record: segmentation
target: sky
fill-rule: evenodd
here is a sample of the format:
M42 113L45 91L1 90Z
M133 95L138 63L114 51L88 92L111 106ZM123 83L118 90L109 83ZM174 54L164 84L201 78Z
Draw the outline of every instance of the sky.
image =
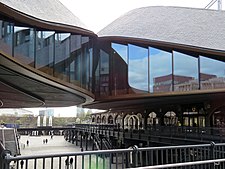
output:
M114 20L122 15L127 12L133 9L146 6L178 6L185 7L204 8L212 1L210 0L60 0L70 11L74 13L74 15L78 17L88 28L96 33L109 24ZM217 2L210 8L211 9L217 9ZM222 7L225 7L225 0L223 0Z

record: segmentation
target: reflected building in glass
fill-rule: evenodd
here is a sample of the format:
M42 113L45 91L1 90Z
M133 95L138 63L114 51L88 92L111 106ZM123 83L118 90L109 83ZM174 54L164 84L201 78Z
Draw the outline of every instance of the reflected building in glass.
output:
M44 4L41 0L35 0L21 5L16 1L8 1L0 0L0 63L1 95L0 106L4 108L21 107L61 107L79 105L83 107L108 110L107 113L93 114L92 123L121 123L121 128L145 128L151 125L176 125L191 126L196 125L200 127L218 125L225 121L221 118L224 113L225 83L225 38L224 24L220 22L218 18L225 18L225 11L220 11L173 7L146 7L133 10L122 16L96 34L86 28L83 23L58 1L46 0Z

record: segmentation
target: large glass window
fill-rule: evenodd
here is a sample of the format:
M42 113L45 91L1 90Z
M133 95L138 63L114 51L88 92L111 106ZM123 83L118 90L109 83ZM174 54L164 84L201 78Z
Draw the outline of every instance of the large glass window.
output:
M54 54L54 33L56 32L50 31L37 31L36 40L36 63L35 65L36 69L41 70L41 71L50 75L53 75Z
M131 88L129 92L130 93L141 93L148 92L148 49L146 48L128 44L129 57L128 76L128 82Z
M174 91L188 91L197 90L199 89L198 70L198 58L188 55L174 51Z
M128 49L127 45L112 43L112 61L113 59L112 64L113 70L112 75L113 73L112 84L112 95L116 95L127 94L128 92L128 55L127 56Z
M87 37L82 37L82 87L88 89L89 79L90 74L89 70L90 66L89 67L90 62L89 47L89 38Z
M13 24L11 23L0 20L0 30L1 28L0 33L0 50L6 54L9 54L7 55L12 56L12 52L13 38Z
M225 62L216 60L209 58L201 56L200 57L200 71L201 89L203 90L210 89L214 89L225 88Z
M81 76L81 66L80 68L81 64L81 35L72 35L71 37L71 41L70 58L71 61L70 66L70 82L75 84L79 86L80 86Z
M112 46L111 44L113 51L112 50L113 54L117 54L119 57L123 59L126 64L128 63L127 50L127 45L118 44L116 43L112 43Z
M14 29L14 57L16 58L25 64L29 65L33 67L34 67L34 53L35 36L35 32L33 28L23 27L15 26Z
M100 95L103 96L108 96L109 94L109 82L110 84L109 79L109 54L105 52L105 51L101 49L100 52L100 69L99 71L100 75L99 79L100 85Z
M150 53L150 92L156 93L157 92L167 92L172 91L172 53L167 52L162 50L150 47L149 49Z
M55 59L54 72L54 76L60 79L67 81L69 81L69 65L70 47L70 34L68 33L56 33L55 36Z

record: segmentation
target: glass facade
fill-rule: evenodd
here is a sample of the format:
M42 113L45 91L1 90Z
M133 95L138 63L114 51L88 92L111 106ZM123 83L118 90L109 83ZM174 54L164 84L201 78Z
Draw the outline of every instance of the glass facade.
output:
M55 32L53 31L37 31L36 38L36 52L35 67L39 70L43 72L53 76L53 72L54 66L53 68L54 62L54 52L55 54L54 47L54 40L55 42L54 36Z
M112 56L112 88L112 95L119 95L128 94L128 55L128 46L126 45L113 43L111 44L112 48L111 54Z
M18 26L14 26L14 48L13 46L14 52L14 57L21 61L23 63L30 66L34 67L35 43L35 32L34 28L24 27Z
M198 58L185 54L174 51L173 53L174 59L174 91L187 91L198 90L199 88L199 81L198 74L199 76L198 69Z
M199 90L224 88L225 71L225 61L221 61L198 55L197 53L191 52L195 55L191 55L187 53L183 53L170 49L162 50L164 49L148 46L140 46L132 44L126 44L110 42L106 42L99 45L99 53L94 57L96 65L95 66L95 80L97 96L103 97L108 96L114 96L119 95L148 93L183 92ZM216 65L214 69L209 65Z
M141 47L129 44L128 47L129 50L128 55L129 53L128 59L129 57L128 64L128 82L132 93L143 93L148 92L148 49L146 48Z
M200 55L192 51L181 52L171 48L159 48L148 45L133 44L125 42L121 43L117 43L109 41L96 41L92 38L87 36L76 34L72 34L68 32L58 32L25 25L16 23L12 23L4 20L0 20L0 52L5 55L14 57L20 62L63 81L71 83L93 92L97 98L102 97L126 95L139 94L145 94L173 92L184 92L198 90L208 90L225 88L225 59L220 56Z
M0 29L1 27L0 36L0 50L6 54L10 56L12 56L12 52L13 40L13 28L14 28L12 23L7 22L3 21L0 20Z
M172 91L172 53L151 47L149 47L150 55L150 67L149 71L150 77L150 91L151 93L164 92L168 92Z
M10 23L2 20L0 20L0 52L7 55L16 58L20 62L26 65L28 65L42 72L55 77L58 79L71 83L86 89L92 92L92 81L93 77L92 72L93 56L92 51L93 53L93 39L89 37L81 35L76 35L66 32L57 32L50 30L44 30L40 28L23 26L23 24L18 25L14 23Z
M215 89L225 88L225 61L221 61L205 57L204 56L200 56L200 80L201 88L202 90Z

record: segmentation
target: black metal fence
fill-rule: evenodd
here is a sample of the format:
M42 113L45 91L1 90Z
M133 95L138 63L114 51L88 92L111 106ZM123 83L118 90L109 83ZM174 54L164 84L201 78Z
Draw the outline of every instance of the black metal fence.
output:
M59 153L43 155L19 156L15 157L10 155L9 151L3 148L1 152L1 164L0 169L13 169L11 168L20 169L18 168L27 169L63 169L61 168L70 169L119 169L141 167L149 166L153 166L157 168L157 165L161 165L161 168L171 168L169 164L174 164L173 168L186 169L190 169L194 168L199 169L224 169L225 165L224 161L219 161L215 161L216 159L221 159L225 158L225 143L217 144L213 142L211 144L176 146L152 147L143 148L139 148L135 146L125 149L105 150L68 153ZM189 165L190 161L194 165ZM214 160L215 162L211 161L208 160Z

